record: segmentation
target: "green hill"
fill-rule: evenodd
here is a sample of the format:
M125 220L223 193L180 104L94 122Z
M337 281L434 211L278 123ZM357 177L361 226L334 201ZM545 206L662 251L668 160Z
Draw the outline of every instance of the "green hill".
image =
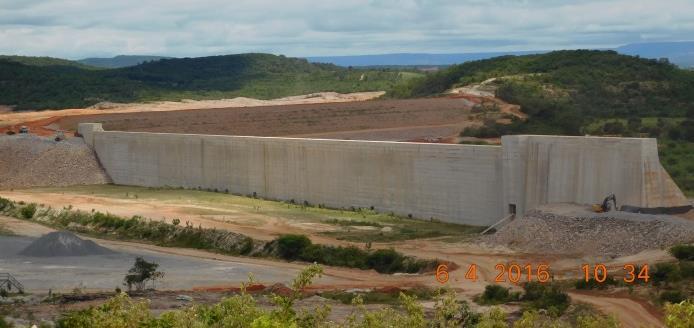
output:
M152 56L130 55L120 55L110 58L87 58L76 61L78 62L87 65L104 68L119 68L133 66L138 65L142 63L151 61L155 61L163 59L171 58L172 57Z
M0 60L4 60L12 62L20 63L25 65L34 66L69 66L81 68L86 69L98 69L98 67L88 65L75 61L68 60L59 58L49 57L20 56L11 55L0 55Z
M328 64L311 64L305 60L265 54L241 54L233 55L194 58L166 59L145 63L135 66L116 69L89 70L71 65L53 65L43 66L29 65L6 59L0 59L0 104L13 106L17 109L53 109L89 106L102 101L125 102L140 101L194 99L216 99L239 96L253 97L265 99L324 91L346 92L387 90L412 75L386 70L352 70Z
M537 55L501 57L461 64L396 87L389 95L396 97L418 97L435 96L453 87L472 84L495 78L492 84L496 89L496 96L510 103L518 104L529 117L527 121L513 120L512 124L499 124L492 121L480 128L468 128L460 135L478 137L496 137L500 135L525 133L538 134L645 136L659 138L662 162L681 187L690 195L694 195L694 72L678 68L668 62L621 55L611 51L560 51Z

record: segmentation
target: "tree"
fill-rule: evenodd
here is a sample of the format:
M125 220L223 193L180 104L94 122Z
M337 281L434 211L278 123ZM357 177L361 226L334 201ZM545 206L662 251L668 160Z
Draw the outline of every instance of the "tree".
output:
M133 266L128 272L124 279L124 283L131 291L133 284L137 290L140 291L144 290L148 281L155 281L164 278L164 272L157 271L159 264L152 262L148 262L141 257L137 257Z

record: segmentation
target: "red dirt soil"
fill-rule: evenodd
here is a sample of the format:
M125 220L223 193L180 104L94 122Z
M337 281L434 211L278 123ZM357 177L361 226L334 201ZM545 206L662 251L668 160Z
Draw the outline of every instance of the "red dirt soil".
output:
M5 127L0 127L0 134L5 134L9 131L14 131L12 132L18 133L20 127L25 126L28 128L30 133L42 136L52 136L56 134L57 129L54 128L57 121L62 118L58 116L50 117L50 118L27 122L21 124L13 125Z
M428 98L424 99L366 101L343 103L309 104L278 106L266 106L243 108L224 108L185 110L162 112L150 112L71 116L62 118L57 121L61 129L74 130L79 122L102 122L106 130L203 134L263 136L281 136L373 140L411 140L421 138L438 138L456 136L463 128L472 124L470 117L472 104L469 100L453 98Z

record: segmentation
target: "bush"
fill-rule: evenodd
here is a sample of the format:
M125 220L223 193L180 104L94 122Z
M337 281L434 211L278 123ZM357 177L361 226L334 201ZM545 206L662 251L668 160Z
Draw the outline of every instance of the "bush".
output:
M525 293L523 296L522 300L529 302L529 307L533 309L545 309L554 315L561 315L568 307L570 303L570 299L568 295L560 290L559 286L555 284L543 284L536 282L530 282L523 285Z
M584 279L580 279L575 282L575 288L580 290L605 289L610 286L616 286L617 282L612 276L608 276L604 282L600 283L596 281L596 280L592 278L587 281ZM636 273L640 271L639 269L636 269Z
M10 328L13 326L10 323L6 322L3 316L0 316L0 328Z
M679 263L681 277L685 279L690 279L694 278L694 261L681 261Z
M678 245L669 249L669 253L673 256L679 260L683 260L694 261L694 245Z
M669 283L680 281L682 277L678 263L657 263L654 271L652 274L653 283L657 285L664 282Z
M35 203L31 203L26 206L22 208L20 212L21 216L25 219L32 219L36 213L37 207Z
M139 292L145 289L147 282L151 281L153 282L164 277L164 273L157 270L159 264L152 262L148 262L141 257L137 257L133 266L128 272L124 279L124 283L130 291L133 285L134 285Z
M14 207L13 202L8 199L7 199L0 197L0 211L8 210L13 208Z
M506 303L510 300L510 296L509 289L499 285L486 285L484 292L476 299L477 303L484 305L493 305Z
M694 301L689 300L689 301L680 302L679 304L665 304L665 323L667 327L675 328L690 327L694 327Z
M312 245L312 243L309 238L303 235L297 235L289 234L280 236L277 240L278 250L280 257L287 260L295 260L299 259L299 255L307 248Z
M296 301L302 297L301 291L311 284L312 280L322 274L322 267L315 265L311 265L302 271L291 284L291 293L286 296L276 295L271 298L271 307L261 305L242 287L241 293L225 298L219 303L211 305L195 305L165 312L157 316L153 316L147 301L134 301L125 294L120 294L108 300L102 305L86 309L67 312L58 322L58 327L80 328L103 327L290 327L425 327L457 327L475 324L476 315L467 308L456 302L456 295L452 292L441 293L437 296L434 306L436 313L436 320L426 320L422 305L416 302L416 298L402 293L399 296L402 311L389 308L370 310L365 307L362 299L358 298L353 301L356 305L344 324L339 325L329 321L330 307L315 307L296 311ZM505 323L505 313L498 309L484 317L485 322Z
M661 293L659 297L660 301L666 303L679 303L687 299L686 297L681 291L677 290L666 290Z
M403 262L404 258L402 254L399 253L393 249L382 249L375 251L369 255L366 262L369 267L374 269L379 272L384 273L391 273L401 271L403 268Z

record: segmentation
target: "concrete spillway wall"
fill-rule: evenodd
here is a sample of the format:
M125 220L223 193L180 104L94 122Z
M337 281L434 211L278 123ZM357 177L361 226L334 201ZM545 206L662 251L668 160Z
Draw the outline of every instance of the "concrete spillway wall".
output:
M434 218L450 222L477 225L490 225L507 213L513 205L519 212L547 201L597 203L610 191L637 206L664 206L664 199L676 203L686 199L659 165L653 139L596 138L588 144L580 143L587 138L574 137L509 136L502 139L502 146L453 145L414 143L176 134L103 131L100 124L80 124L79 131L95 150L107 173L116 184L147 186L164 186L211 189L271 199L305 201L330 207L373 207L380 211L423 218ZM624 170L624 154L630 154L629 169ZM602 157L605 151L601 145L605 142L610 145L607 157ZM659 178L648 178L654 171ZM666 195L653 197L654 193Z

